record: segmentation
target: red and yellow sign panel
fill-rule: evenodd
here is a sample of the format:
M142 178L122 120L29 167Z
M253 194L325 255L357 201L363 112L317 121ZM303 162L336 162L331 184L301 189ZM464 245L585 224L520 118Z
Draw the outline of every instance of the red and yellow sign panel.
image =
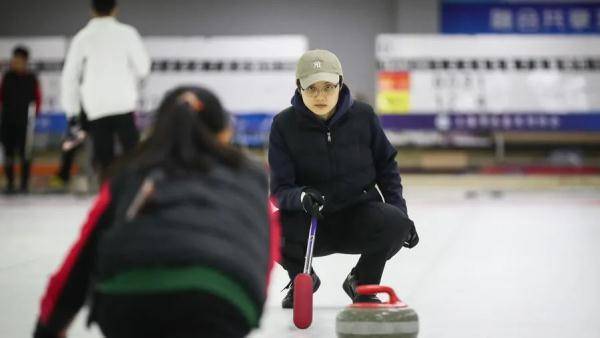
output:
M380 72L378 75L378 85L379 89L376 101L377 110L382 113L391 114L400 114L408 112L410 108L410 73L406 72Z

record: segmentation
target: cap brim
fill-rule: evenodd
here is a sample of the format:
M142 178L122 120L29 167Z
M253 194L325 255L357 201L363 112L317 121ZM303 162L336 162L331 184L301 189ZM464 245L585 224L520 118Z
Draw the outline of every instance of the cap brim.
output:
M339 74L320 72L322 73L318 73L307 76L303 78L299 79L301 84L302 88L307 88L311 85L317 82L322 81L330 82L336 84L339 82Z

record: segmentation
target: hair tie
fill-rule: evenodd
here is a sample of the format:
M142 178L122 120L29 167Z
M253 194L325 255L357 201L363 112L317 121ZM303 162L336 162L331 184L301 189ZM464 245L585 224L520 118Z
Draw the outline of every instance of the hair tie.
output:
M203 111L205 106L203 102L196 95L189 91L188 91L184 93L179 97L180 102L184 102L190 105L195 111L199 112Z

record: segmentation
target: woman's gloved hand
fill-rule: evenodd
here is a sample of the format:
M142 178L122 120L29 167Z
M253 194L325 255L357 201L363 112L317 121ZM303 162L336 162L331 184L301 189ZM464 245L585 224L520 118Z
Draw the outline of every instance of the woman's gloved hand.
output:
M324 207L325 203L325 199L323 195L317 190L311 187L307 187L302 191L301 196L301 203L304 211L314 217L322 220L323 216L321 212Z

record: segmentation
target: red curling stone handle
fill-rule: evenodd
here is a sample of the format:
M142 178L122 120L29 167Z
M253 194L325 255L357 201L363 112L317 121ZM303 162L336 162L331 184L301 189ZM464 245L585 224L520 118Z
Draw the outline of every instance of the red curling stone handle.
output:
M396 304L400 302L399 298L397 296L392 288L387 286L377 285L362 285L358 286L356 290L358 294L363 295L368 295L382 293L387 293L389 297L389 301L383 304Z

